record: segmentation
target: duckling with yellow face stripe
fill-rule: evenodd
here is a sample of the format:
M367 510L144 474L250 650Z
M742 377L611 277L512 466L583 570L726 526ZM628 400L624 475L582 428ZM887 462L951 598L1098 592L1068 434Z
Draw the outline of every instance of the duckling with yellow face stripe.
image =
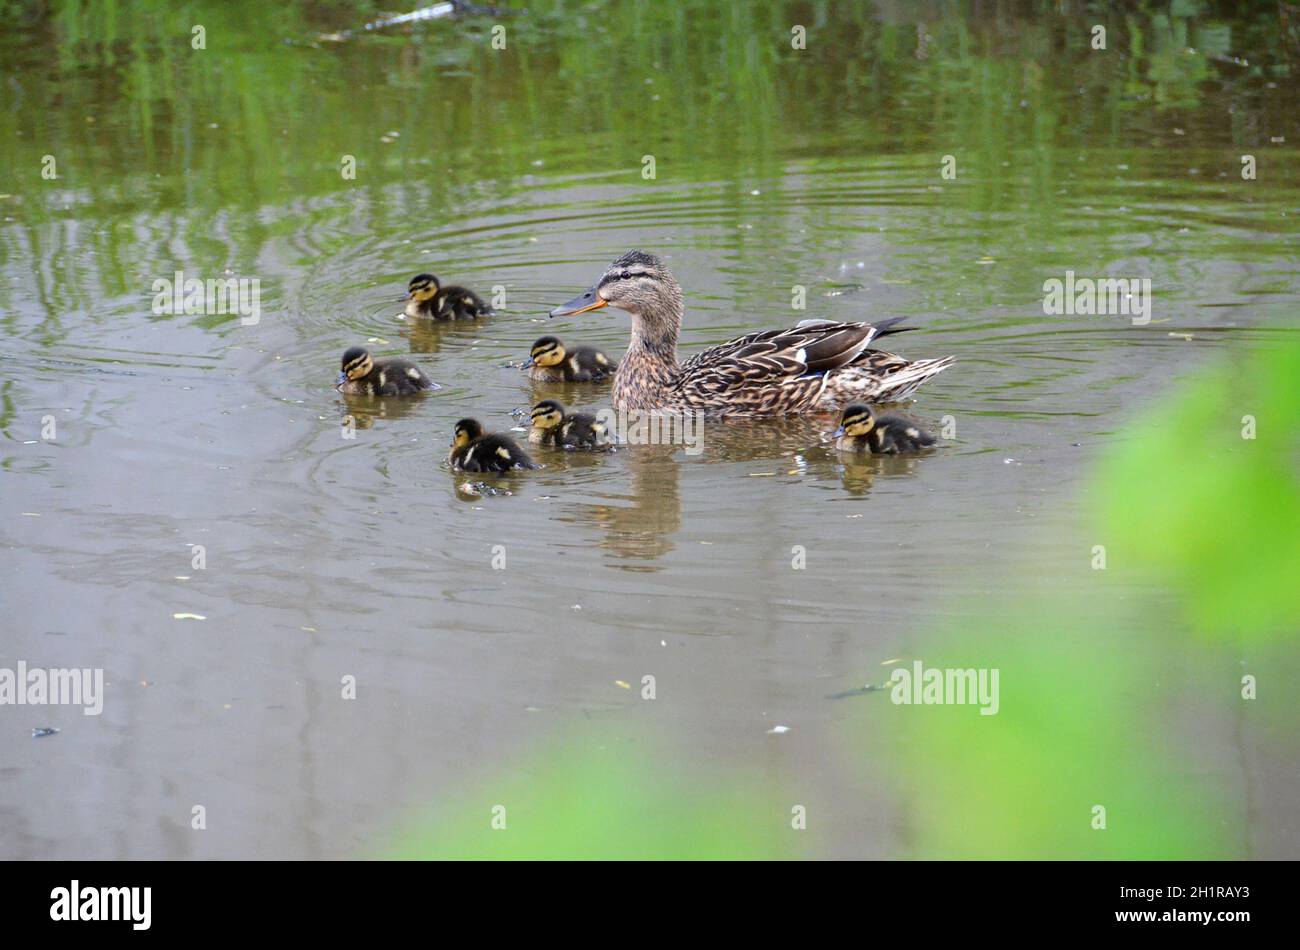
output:
M936 442L935 437L904 417L895 415L876 415L871 408L863 404L854 404L844 409L840 426L833 435L836 440L836 447L839 451L859 453L869 451L874 454L898 454L916 452L933 446Z
M531 379L546 382L579 382L598 381L611 377L617 369L617 363L611 360L602 352L592 347L580 346L569 350L555 336L543 336L532 345L529 358L523 365L528 371Z
M531 409L531 426L529 432L529 443L555 446L570 449L596 449L608 444L606 426L594 416L583 413L570 413L557 400L542 400Z
M502 434L487 434L477 419L465 418L456 423L448 462L454 470L469 472L506 472L515 469L530 469L538 467L524 451L512 439Z
M471 290L458 286L442 286L437 277L429 273L423 273L412 278L408 285L408 293L399 299L406 302L405 312L409 317L439 320L473 319L493 314L493 310L486 302Z
M440 389L415 363L399 358L373 358L365 347L352 347L342 355L341 370L336 381L336 390L347 395L399 396Z

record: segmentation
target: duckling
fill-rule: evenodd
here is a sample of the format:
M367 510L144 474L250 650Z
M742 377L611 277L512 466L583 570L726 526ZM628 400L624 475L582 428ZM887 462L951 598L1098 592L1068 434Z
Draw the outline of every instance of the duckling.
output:
M575 449L594 449L607 445L606 426L593 415L582 413L569 413L559 401L549 399L538 402L531 410L531 426L529 432L529 443Z
M577 382L600 381L614 374L617 369L617 363L611 360L602 352L592 347L581 346L568 350L557 337L544 336L535 341L531 348L530 355L523 365L533 380L548 382Z
M853 404L844 409L840 426L833 435L838 450L848 452L863 452L868 450L874 454L895 454L916 452L934 445L936 441L934 436L918 427L914 422L901 416L884 414L876 415L871 408L863 404Z
M472 319L493 314L492 308L481 298L471 290L458 286L441 286L437 277L429 273L423 273L412 278L408 285L408 292L398 300L406 302L405 312L409 317L442 320Z
M467 418L457 422L454 429L454 436L448 460L452 468L459 471L476 472L505 472L516 468L529 469L538 467L524 451L508 436L501 434L487 434L478 420Z
M373 358L365 347L352 347L344 352L341 362L341 370L336 381L336 390L347 395L392 396L408 395L420 392L441 389L440 385L434 382L414 363L400 358Z

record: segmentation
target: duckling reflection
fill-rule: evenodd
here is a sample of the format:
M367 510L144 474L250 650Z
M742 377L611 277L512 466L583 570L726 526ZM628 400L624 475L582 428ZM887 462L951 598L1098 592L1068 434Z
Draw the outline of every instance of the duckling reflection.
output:
M392 420L404 418L420 410L421 401L398 397L377 397L342 394L341 423L342 428L363 429L372 428L376 420Z
M398 330L398 334L407 340L410 353L436 354L449 344L470 343L482 337L485 332L485 325L484 321L444 320L409 320Z
M877 467L873 458L869 455L847 455L843 457L840 473L840 479L843 486L850 494L857 496L866 496L870 491L877 473Z

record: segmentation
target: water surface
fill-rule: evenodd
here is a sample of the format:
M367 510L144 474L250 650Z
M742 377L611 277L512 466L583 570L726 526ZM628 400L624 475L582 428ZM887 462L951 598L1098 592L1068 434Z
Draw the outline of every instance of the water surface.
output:
M0 118L0 294L3 665L103 667L110 691L101 718L66 708L0 710L0 855L7 857L340 857L374 852L403 812L517 767L532 752L593 721L623 737L653 727L692 775L750 774L773 801L810 800L835 830L809 853L886 858L907 855L906 799L877 762L846 763L835 753L835 727L881 697L826 698L885 678L881 662L914 655L925 624L968 617L987 596L1015 601L1029 562L1068 592L1089 585L1086 485L1091 462L1150 401L1207 364L1295 331L1299 183L1295 61L1268 3L1244 15L1197 3L1109 18L1110 50L1088 47L1092 17L1043 4L651 4L542 2L507 25L507 50L491 49L489 20L330 43L314 40L368 16L333 4L200 4L181 15L142 4L54 4L5 28ZM611 310L556 322L545 317L630 246L662 254L687 293L682 352L811 316L856 321L904 314L920 329L892 339L906 357L957 356L957 366L926 385L908 411L935 428L951 415L956 436L927 458L844 461L824 446L825 420L710 425L700 457L667 447L626 447L601 458L541 452L542 468L468 495L442 463L454 420L469 414L502 429L543 395L589 411L607 404L607 387L534 386L514 367L543 332L621 352L628 318ZM423 399L350 405L331 388L343 349L366 341L375 352L413 357L445 388ZM1151 279L1153 321L1044 315L1042 282L1066 273ZM259 278L262 319L153 314L151 284L175 273ZM393 299L422 270L507 299L500 316L473 326L413 326ZM1246 853L1295 856L1297 833L1276 831L1295 795L1255 800ZM1197 766L1246 799L1270 778L1227 738ZM1100 641L1141 650L1142 631L1104 631ZM189 830L193 805L207 807L209 833ZM808 49L790 49L792 23L808 25ZM644 674L659 684L654 703L638 697ZM340 700L343 676L356 676L358 699ZM190 48L192 24L206 26L206 50ZM1242 180L1243 154L1256 156L1258 178ZM807 287L807 310L791 308L793 286ZM55 156L58 179L41 179L43 156Z

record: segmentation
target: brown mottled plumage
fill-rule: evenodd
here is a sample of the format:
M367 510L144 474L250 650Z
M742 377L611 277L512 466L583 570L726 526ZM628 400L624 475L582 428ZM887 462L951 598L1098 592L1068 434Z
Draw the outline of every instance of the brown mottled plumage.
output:
M892 318L875 324L806 320L791 328L753 333L703 351L679 365L675 351L684 309L680 286L657 256L632 250L611 264L595 285L579 297L550 312L552 316L572 315L612 305L632 314L631 344L615 375L611 398L617 409L657 409L754 416L781 415L831 410L856 401L889 402L907 398L924 382L954 363L952 357L913 361L867 346L880 336L902 330L894 326L903 318Z

